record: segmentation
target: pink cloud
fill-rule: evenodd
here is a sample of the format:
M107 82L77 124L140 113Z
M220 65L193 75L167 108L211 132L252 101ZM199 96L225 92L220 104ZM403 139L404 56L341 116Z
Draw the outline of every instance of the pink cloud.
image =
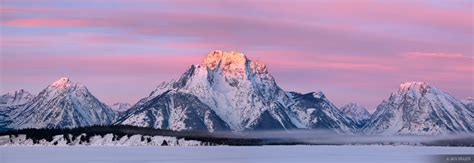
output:
M416 80L428 81L454 92L459 96L473 93L472 77L468 75L473 73L472 58L472 18L470 6L465 8L436 5L419 1L281 1L173 1L159 2L146 0L129 6L129 1L118 1L116 5L123 5L117 9L105 8L74 7L62 8L47 7L43 8L3 6L0 12L6 16L1 25L10 27L12 32L4 33L0 42L8 57L3 57L2 67L9 65L9 69L2 69L4 76L19 76L15 80L22 80L21 75L25 76L33 74L84 74L106 80L112 75L118 79L138 75L153 76L147 79L151 83L169 79L167 75L154 78L158 74L168 74L179 75L188 66L199 62L204 55L211 50L218 49L243 51L252 59L262 60L281 83L289 89L297 89L304 91L328 88L328 96L337 96L338 102L344 102L348 99L358 100L360 95L361 101L374 105L396 88L400 82ZM52 27L56 28L77 27L74 31L53 30L41 31L33 27ZM36 49L42 53L25 53L25 49ZM81 31L83 27L102 30L98 32L85 30ZM27 30L34 34L22 35ZM15 32L16 27L30 27L31 29L18 28ZM143 48L137 50L128 45ZM153 7L158 4L166 7ZM118 51L122 54L113 54Z
M3 23L3 24L8 26L23 27L74 27L85 26L90 25L89 20L74 18L17 18L19 19L8 20L4 22Z
M286 60L282 59L268 58L267 61L270 65L277 67L283 67L291 69L308 70L313 70L317 69L322 70L341 70L348 71L346 70L363 71L391 71L396 70L396 67L374 63L368 63L353 61L340 61L318 60Z
M152 54L115 54L105 55L101 55L84 55L80 57L73 55L45 55L23 56L19 56L7 58L4 59L5 64L1 66L9 67L12 71L16 69L20 71L25 70L32 70L34 69L44 71L49 71L56 72L54 71L66 72L72 74L83 72L85 73L98 74L137 73L147 74L152 73L158 73L172 70L173 72L178 74L190 65L200 60L195 56Z
M31 47L29 48L36 47L40 47L45 45L45 42L42 41L36 37L10 37L6 36L1 38L0 40L0 44L2 48L13 47Z
M474 60L474 57L465 55L461 53L456 53L434 52L407 52L405 53L401 53L402 59L399 59L400 65L405 65L409 67L415 71L421 72L422 71L432 73L430 74L437 73L444 73L444 75L439 75L438 77L447 75L452 74L455 76L461 73L465 73L470 74L474 73L472 64Z
M472 56L470 57L460 53L452 53L434 52L408 52L402 54L407 57L420 58L427 58L425 57L432 58L437 58L454 59L474 59Z
M343 18L361 23L369 21L374 22L385 22L404 23L420 25L431 25L440 27L457 28L468 30L472 28L472 18L469 7L461 8L453 8L436 6L425 2L417 1L380 1L364 0L360 1L302 1L299 3L292 3L291 7L287 7L284 1L254 1L238 2L242 5L246 5L247 7L260 8L257 6L267 6L259 9L268 10L278 14L283 12L288 15L321 18L328 17L334 17L336 21Z
M51 15L63 15L61 16L67 15L72 13L76 13L76 15L80 15L79 11L82 11L74 8L60 8L48 6L32 6L34 5L28 6L22 6L10 5L6 3L2 3L0 7L0 13L5 15L1 15L8 18L10 17L14 17L21 16L21 14L42 15L46 15L44 14ZM35 1L30 2L30 4L34 4L35 2L39 2L39 0Z
M197 4L188 1L159 3L177 8L173 11L163 10L145 10L134 8L107 12L100 10L87 9L79 14L83 18L25 18L21 17L9 19L5 25L29 27L76 27L80 26L119 29L130 34L149 35L157 37L171 36L198 39L201 44L215 44L219 39L226 38L218 42L236 47L263 46L290 46L307 49L314 48L323 51L329 51L339 49L347 51L357 48L372 53L376 53L382 49L386 51L407 51L411 46L425 49L434 48L437 52L441 46L452 49L457 48L464 52L471 50L461 43L451 46L449 42L441 42L427 43L425 39L419 37L407 38L400 36L392 37L398 33L386 32L374 32L359 28L360 24L385 24L390 21L395 26L402 24L415 24L423 26L439 26L459 32L458 28L469 29L473 28L470 22L470 12L466 10L455 10L436 7L419 3L395 2L350 1L324 2L304 1L292 4L292 8L284 7L281 1L245 1L237 3L225 2L204 1L199 7L214 9L207 11L186 10L186 8L195 8ZM231 14L249 7L250 13L257 12L265 14ZM220 11L219 9L230 5L234 6L227 12L220 14L211 13ZM52 10L59 15L69 15L73 14ZM456 22L436 23L432 23L441 20L452 21ZM159 17L157 21L150 21L149 17ZM152 5L156 2L148 1L144 4ZM279 19L268 19L272 17L279 17ZM265 8L258 8L264 4ZM299 18L294 20L288 18Z
M182 41L184 42L167 42L163 44L164 47L180 49L181 48L201 49L208 49L209 51L219 49L227 49L233 47L231 46L233 45L220 42L217 42L213 43L196 41L192 42L186 41Z
M347 70L364 71L394 71L398 68L392 64L387 64L387 58L373 57L360 55L336 54L326 54L317 52L297 51L284 51L263 50L261 51L255 51L251 54L258 60L262 60L267 63L272 67L286 67L284 68L315 70L315 69L324 70L339 70L343 71Z
M86 50L86 48L97 47L104 47L112 45L114 46L121 47L125 45L132 45L144 47L152 47L165 46L164 43L158 41L152 40L147 40L137 36L133 35L128 35L123 33L119 34L111 33L83 32L63 32L59 33L53 32L48 32L41 35L4 35L0 41L0 45L4 48L10 49L17 48L37 48L44 49L59 48L64 47L58 45L73 45L77 47L83 47L85 51L94 51L91 49Z

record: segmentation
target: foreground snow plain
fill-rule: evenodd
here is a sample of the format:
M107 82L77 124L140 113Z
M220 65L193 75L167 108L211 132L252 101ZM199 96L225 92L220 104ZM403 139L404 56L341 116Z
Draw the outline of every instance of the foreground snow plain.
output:
M385 146L373 145L371 146L238 146L209 146L187 147L157 147L145 146L139 147L125 146L121 147L91 146L54 146L46 147L42 146L26 147L0 147L0 162L5 163L28 163L32 162L39 163L87 163L91 162L96 163L111 162L128 163L151 162L210 163L235 162L236 163L255 163L270 162L274 163L285 162L348 162L355 163L359 162L368 163L372 162L397 163L434 162L435 155L452 154L474 154L474 147L438 147L416 146Z

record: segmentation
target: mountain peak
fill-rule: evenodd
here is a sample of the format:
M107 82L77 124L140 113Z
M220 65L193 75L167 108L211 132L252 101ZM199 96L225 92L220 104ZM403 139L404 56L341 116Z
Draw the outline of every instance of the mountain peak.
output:
M400 85L398 92L392 93L389 98L385 100L378 106L371 119L364 127L364 132L370 134L395 135L442 135L456 133L473 132L473 126L471 125L473 121L472 111L468 110L465 105L445 92L425 82L407 82Z
M217 50L209 53L200 64L192 66L178 79L162 84L147 97L143 98L121 117L115 124L134 125L175 130L207 130L211 132L221 130L245 131L250 130L285 130L298 128L321 129L328 129L340 133L352 133L355 127L350 120L337 110L336 106L327 99L322 92L315 92L303 94L295 92L286 92L279 87L273 77L268 71L266 65L259 61L253 61L249 59L242 53L233 51L227 52Z
M421 92L425 92L430 88L432 87L427 83L425 82L417 82L411 81L413 82L407 82L400 84L400 91L417 90L415 91Z
M41 92L40 91L40 95L48 96L53 97L57 96L61 96L61 94L68 93L78 93L85 94L89 93L86 87L83 85L79 83L74 82L68 78L67 77L63 77L59 79L58 79L48 86L47 87L46 89ZM44 93L46 94L41 94Z
M19 129L24 128L70 128L82 126L99 125L109 124L113 121L115 114L109 107L100 101L93 95L89 92L85 86L72 82L68 77L63 77L53 83L41 91L38 95L21 107L18 114L15 113L16 120L9 124L7 128L15 128Z
M346 113L350 113L348 112L355 113L359 113L361 114L370 116L370 114L365 107L359 104L354 102L351 102L347 104L340 108L340 110Z
M204 60L203 65L207 66L208 68L213 69L220 66L222 67L227 66L225 67L232 66L244 66L247 61L247 57L242 53L233 51L229 52L225 52L221 50L217 50L210 52Z
M131 108L133 106L128 103L124 103L118 102L116 103L115 103L111 105L110 106L111 109L117 112L124 112Z
M340 108L340 109L346 116L354 121L358 127L362 127L369 120L371 115L364 106L362 106L354 102L350 102L352 103L349 103Z
M63 77L58 80L52 83L51 86L57 88L62 88L70 86L71 84L75 84L67 77Z

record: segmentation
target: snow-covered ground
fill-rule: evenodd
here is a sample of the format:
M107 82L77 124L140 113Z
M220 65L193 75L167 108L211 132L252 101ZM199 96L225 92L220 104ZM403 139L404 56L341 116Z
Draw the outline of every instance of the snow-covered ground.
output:
M99 163L104 162L136 163L143 162L177 162L181 163L192 162L216 163L229 162L243 163L252 162L258 163L267 162L277 163L280 162L348 162L353 163L362 162L366 163L373 162L396 163L405 162L433 162L434 155L447 154L474 154L474 148L470 147L437 147L415 146L377 146L372 146L261 146L253 147L245 146L239 147L223 146L191 147L132 147L128 146L120 147L110 147L100 146L96 147L88 146L83 146L17 147L0 147L0 162L5 163L28 163L32 162L39 163L82 163L95 162Z

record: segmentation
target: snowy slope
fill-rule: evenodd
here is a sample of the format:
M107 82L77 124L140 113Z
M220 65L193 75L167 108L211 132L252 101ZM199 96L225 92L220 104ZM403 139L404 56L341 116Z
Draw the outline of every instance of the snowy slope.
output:
M218 126L229 126L233 131L252 130L280 130L300 128L319 128L319 126L308 123L302 124L303 120L295 114L301 110L305 110L312 109L305 106L298 108L289 108L299 101L291 97L291 94L284 91L277 85L272 75L270 75L265 64L258 61L251 61L243 53L233 52L214 51L209 53L202 63L192 66L177 80L172 80L161 84L151 93L149 97L145 97L132 107L116 124L131 124L143 126L164 127L163 125L150 124L151 119L164 119L170 122L180 122L185 121L158 114L144 113L143 110L179 110L182 108L177 108L171 105L158 108L151 102L164 93L174 95L177 93L183 93L197 97L196 105L201 103L207 106L220 119L224 122ZM328 116L323 117L323 121L329 118L333 121L337 121L334 126L328 126L328 128L337 127L337 130L351 128L347 126L347 122L340 122L335 119L340 118L340 114L331 103L321 105L316 104L317 110L321 109ZM199 119L185 118L190 123L201 123L202 119L198 115ZM319 103L318 98L304 101L311 103ZM328 110L319 108L329 106ZM169 127L175 124L168 124Z
M21 90L10 92L1 96L0 97L0 131L5 130L8 125L13 122L12 116L14 113L16 111L23 105L33 99L33 95L32 95L28 92L22 89Z
M229 126L212 110L195 96L187 93L175 92L168 91L160 95L141 105L136 105L124 114L126 115L119 119L116 123L145 127L150 127L162 129L169 129L179 131L184 130L207 131L222 131L229 130Z
M364 126L369 120L371 115L370 114L365 107L362 106L356 103L352 102L352 103L347 104L340 108L341 111L349 118L360 128Z
M26 103L12 114L14 121L7 126L10 128L67 128L82 126L97 125L103 125L112 123L114 116L114 112L106 105L101 102L89 92L87 88L80 84L74 83L67 78L62 78L50 85L30 101Z
M398 92L393 92L389 98L385 100L378 106L376 111L372 116L371 120L364 127L364 133L369 134L396 135L448 135L446 134L474 132L474 116L473 112L467 109L462 103L446 93L424 82L408 82L401 84Z

